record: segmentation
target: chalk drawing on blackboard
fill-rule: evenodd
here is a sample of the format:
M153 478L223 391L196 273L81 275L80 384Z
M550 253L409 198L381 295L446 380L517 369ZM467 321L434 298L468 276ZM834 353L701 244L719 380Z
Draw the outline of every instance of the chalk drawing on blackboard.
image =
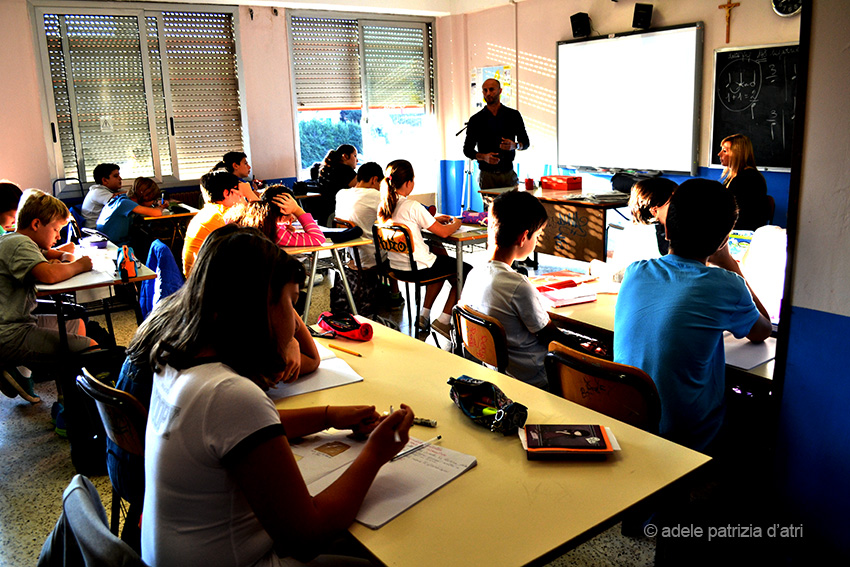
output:
M720 49L715 51L715 65L712 128L712 140L711 165L719 165L719 161L713 153L725 136L737 133L747 135L752 141L756 154L756 161L759 167L780 170L790 167L791 150L796 103L797 62L799 55L799 46L795 44Z

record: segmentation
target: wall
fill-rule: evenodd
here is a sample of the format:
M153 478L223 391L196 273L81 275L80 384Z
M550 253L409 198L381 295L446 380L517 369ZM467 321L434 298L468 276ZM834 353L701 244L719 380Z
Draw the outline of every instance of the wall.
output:
M464 26L467 40L466 53L466 93L468 93L469 72L472 68L501 64L514 64L518 61L516 80L518 95L518 109L523 115L533 146L517 156L521 176L540 177L546 165L556 164L555 94L556 84L556 45L557 41L573 39L569 16L578 12L586 12L590 16L594 35L631 31L635 2L627 0L612 2L608 0L527 0L514 5L506 5L463 16L453 15L439 20L454 20L454 25L442 25L441 29L448 33L456 33L458 42L462 37L457 27ZM794 42L799 38L799 17L783 18L776 16L768 2L744 2L733 10L730 43L725 45L725 11L717 9L718 3L674 0L653 1L652 28L702 21L705 23L703 58L703 94L700 107L701 115L699 164L705 167L710 161L710 154L718 150L710 147L710 127L713 74L713 53L716 48ZM781 175L770 183L769 191L777 200L777 221L783 220L787 204L788 176ZM469 110L445 121L447 137L461 128L469 115ZM455 143L447 142L446 160L462 160L461 141ZM623 77L623 97L627 97L629 88L640 88L639 78ZM701 169L700 175L719 178L720 169ZM440 102L456 105L461 101L456 99ZM441 67L440 81L448 81ZM463 76L454 71L452 79Z
M850 449L844 435L850 426L850 356L847 345L850 334L850 257L846 245L850 237L850 114L847 104L847 94L850 90L850 41L846 32L850 25L850 4L842 0L822 0L812 3L813 14L801 176L797 248L793 276L793 302L787 363L780 419L779 468L784 491L793 507L801 515L807 535L824 538L825 549L836 548L850 557L850 514L850 492L846 487L850 475Z

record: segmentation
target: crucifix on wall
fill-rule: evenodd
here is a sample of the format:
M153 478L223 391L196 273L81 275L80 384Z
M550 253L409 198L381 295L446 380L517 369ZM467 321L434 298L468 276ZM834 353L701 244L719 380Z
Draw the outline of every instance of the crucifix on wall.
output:
M730 41L731 14L732 9L736 7L740 6L740 2L731 3L731 0L727 0L727 4L719 5L718 8L721 9L725 9L726 11L725 17L726 21L726 43L728 44Z

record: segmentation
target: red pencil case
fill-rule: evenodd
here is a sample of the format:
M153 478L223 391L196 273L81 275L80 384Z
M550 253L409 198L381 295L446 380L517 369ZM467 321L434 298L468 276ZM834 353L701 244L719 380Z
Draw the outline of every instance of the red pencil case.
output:
M373 335L373 329L369 323L360 323L349 313L336 314L326 311L319 316L318 323L319 327L327 331L332 331L336 334L353 340L364 341L370 341Z

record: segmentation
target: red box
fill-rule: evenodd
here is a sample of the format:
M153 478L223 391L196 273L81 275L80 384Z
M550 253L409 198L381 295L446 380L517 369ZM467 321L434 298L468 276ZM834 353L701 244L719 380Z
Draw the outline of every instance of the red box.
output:
M540 185L542 189L548 189L572 191L582 191L582 178L579 176L572 176L554 175L552 176L545 176L541 178Z

